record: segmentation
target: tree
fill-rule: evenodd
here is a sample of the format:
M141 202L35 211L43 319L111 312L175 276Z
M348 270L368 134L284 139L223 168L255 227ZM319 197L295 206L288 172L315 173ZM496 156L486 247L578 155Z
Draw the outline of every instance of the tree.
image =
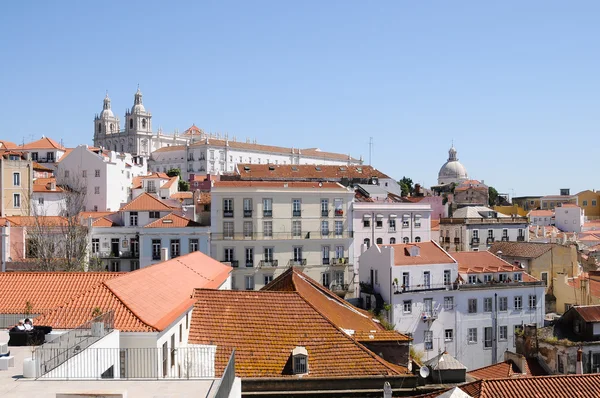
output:
M401 189L401 196L405 197L408 196L413 193L414 189L413 186L413 182L411 178L408 178L404 176L403 177L398 183L400 185Z
M174 177L176 176L181 177L181 173L180 169L176 168L172 168L174 169L169 169L166 174L170 177Z
M190 186L189 182L183 180L179 180L178 187L178 191L182 192L186 192L189 191L190 187Z
M498 204L498 193L496 189L494 187L490 186L488 189L489 199L489 204L490 206L494 206Z

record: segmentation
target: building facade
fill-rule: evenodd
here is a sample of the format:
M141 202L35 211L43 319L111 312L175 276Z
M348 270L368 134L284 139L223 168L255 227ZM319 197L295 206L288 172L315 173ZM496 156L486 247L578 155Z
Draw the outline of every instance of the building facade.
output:
M600 193L593 190L586 190L580 192L577 194L579 206L583 209L585 213L587 218L591 220L595 220L600 218Z
M261 288L291 266L300 267L307 275L342 295L353 289L350 285L353 279L353 239L351 207L353 191L336 183L297 182L215 181L211 191L211 252L214 259L231 264L234 268L233 288L253 290Z
M21 151L2 151L0 154L0 187L1 191L0 212L1 217L10 216L29 215L31 208L31 196L33 188L33 164L28 153Z
M585 222L585 213L583 209L575 204L566 203L555 208L555 224L557 228L564 232L581 232Z
M554 211L550 210L533 210L528 213L529 223L536 226L551 226L555 225L555 218Z
M543 324L544 314L544 287L542 283L488 252L447 254L436 242L426 242L418 244L374 246L361 255L360 284L372 288L370 292L361 291L365 297L377 292L389 306L388 318L398 331L412 336L414 349L423 353L424 360L433 358L440 352L446 351L470 369L475 369L501 361L503 352L514 347L516 334L525 323Z

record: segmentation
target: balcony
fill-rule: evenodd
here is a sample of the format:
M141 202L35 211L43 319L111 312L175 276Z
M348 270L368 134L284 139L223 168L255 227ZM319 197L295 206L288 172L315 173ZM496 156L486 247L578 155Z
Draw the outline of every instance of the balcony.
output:
M263 218L271 218L272 216L272 210L263 210Z
M213 241L224 240L299 240L303 239L307 240L338 239L346 239L353 238L353 231L334 232L333 234L331 230L327 235L323 235L320 231L291 231L287 232L249 232L243 233L235 232L217 233L211 234L211 238Z
M329 236L330 235L330 231L328 230L321 230L321 235L327 237L325 236Z
M295 217L300 217L301 215L301 210L293 210L292 212L292 216Z
M519 286L538 286L543 287L545 285L544 281L531 281L531 282L507 280L503 281L492 280L488 282L466 283L458 286L458 290L463 290L486 289L490 289L490 287L497 288L511 288Z
M230 218L234 217L234 213L233 210L223 210L223 217Z
M486 240L486 244L489 244L487 245L494 243L495 239L494 237L488 237Z
M438 318L438 314L437 311L424 311L421 316L421 319L425 322L430 322L435 320Z
M243 212L243 215L245 218L252 217L252 210L245 209Z
M159 260L161 259L160 252L156 253L156 252L152 254L152 260Z
M238 260L234 260L226 261L228 260L223 260L222 263L229 265L232 267L237 268L239 267L239 262Z
M450 284L422 284L410 286L399 286L393 285L394 289L394 294L411 293L418 292L441 291L448 291L457 290L461 287L456 283L452 283Z
M322 265L330 265L331 261L331 259L329 258L322 258Z
M517 238L517 242L524 242L525 240L525 236L518 236Z
M305 259L290 259L288 265L291 266L306 266L307 262L307 260Z
M456 237L454 239L454 244L460 244L460 238Z
M501 239L502 242L507 242L509 241L509 237L507 236L503 236Z
M344 298L347 293L348 293L349 289L349 285L345 283L335 283L331 285L330 290L339 296L339 297Z
M265 268L278 267L278 260L260 260L259 265L260 268Z
M341 209L335 209L335 213L334 216L337 217L343 217L344 213L345 212Z
M394 226L390 226L388 229L388 233L395 233L396 231L396 227Z
M450 237L446 237L448 236L442 238L444 243L450 243Z
M471 245L479 245L480 243L480 242L479 238L472 238L471 241Z
M328 217L329 213L329 211L327 210L321 210L321 217Z
M345 265L349 264L349 257L342 257L340 258L333 258L332 261L332 265Z
M245 265L247 268L251 268L254 267L254 263L250 261L249 263L248 260L245 264Z

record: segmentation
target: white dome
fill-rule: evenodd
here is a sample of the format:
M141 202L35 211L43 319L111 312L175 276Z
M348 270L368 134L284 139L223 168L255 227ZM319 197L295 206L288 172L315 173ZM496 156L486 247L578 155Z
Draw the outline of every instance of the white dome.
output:
M113 118L114 116L114 115L111 109L103 109L103 110L100 115L100 118Z
M142 105L144 104L138 103L140 104L135 104L132 108L131 113L142 113L146 112L145 107Z
M452 146L449 151L449 157L447 161L441 168L438 174L438 185L444 185L454 183L459 183L469 178L466 170L464 166L458 161L457 157L457 153L456 149Z

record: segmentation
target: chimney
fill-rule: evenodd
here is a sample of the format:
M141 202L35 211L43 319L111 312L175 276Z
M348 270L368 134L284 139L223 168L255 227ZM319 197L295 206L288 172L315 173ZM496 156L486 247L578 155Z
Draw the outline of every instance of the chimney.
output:
M582 360L583 352L581 348L581 346L577 351L576 373L577 374L583 374L583 362Z
M51 191L55 191L56 189L56 183L55 181L51 181L50 184L50 189Z
M161 248L161 262L165 262L165 261L169 260L169 255L168 248Z

